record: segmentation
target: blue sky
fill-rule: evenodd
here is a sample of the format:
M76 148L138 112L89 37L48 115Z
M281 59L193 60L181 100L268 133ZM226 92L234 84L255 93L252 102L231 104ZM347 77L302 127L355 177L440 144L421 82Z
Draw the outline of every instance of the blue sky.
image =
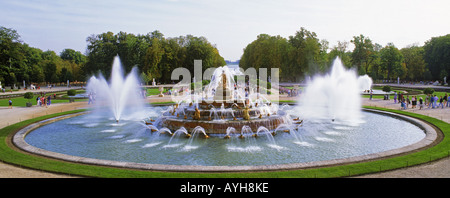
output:
M45 50L49 49L58 53L67 47L84 53L87 45L86 39L89 35L98 34L109 31L116 33L120 31L136 34L144 34L157 30L163 33L166 38L190 34L197 36L204 36L219 49L220 54L227 60L236 60L240 58L246 45L256 39L257 35L264 33L271 35L279 35L286 38L292 35L302 27L317 34L319 39L324 39L328 41L331 49L339 41L350 41L354 36L362 34L383 46L390 42L401 48L411 44L422 45L432 37L450 34L450 11L450 1L446 0L381 0L375 1L353 0L319 0L315 1L295 0L182 0L129 0L125 1L103 0L0 0L0 26L17 30L22 40L31 46ZM349 48L354 48L350 43Z

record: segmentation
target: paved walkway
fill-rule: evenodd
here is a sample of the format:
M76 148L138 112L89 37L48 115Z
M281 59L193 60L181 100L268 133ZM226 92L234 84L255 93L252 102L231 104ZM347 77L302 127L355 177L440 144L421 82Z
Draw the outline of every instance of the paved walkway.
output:
M412 167L380 173L361 176L359 178L443 178L450 178L450 158L446 158L434 162ZM58 112L72 110L79 108L83 108L87 106L87 102L76 102L74 103L70 103L54 104L48 108L34 107L29 108L21 107L16 107L11 110L6 107L0 107L0 128L28 119ZM69 176L43 172L34 170L26 169L3 163L0 162L0 178L58 178L71 177ZM450 123L450 108L440 109L428 109L426 108L422 110L416 109L410 109L406 110L443 120ZM363 105L396 109L400 109L400 104L393 104L393 100L387 101L379 99L370 100L363 98ZM148 101L155 102L161 102L166 101L171 98L169 97L160 98L152 97ZM280 96L280 100L295 100L295 98L291 98Z
M82 87L78 86L67 87L61 86L57 86L59 87L54 87L50 88L46 87L41 87L39 90L35 89L26 89L28 90L21 89L17 90L19 91L8 92L4 92L0 91L0 97L4 97L9 95L13 96L23 94L27 92L31 92L36 93L44 92L48 93L53 92L57 92L66 91L72 89L79 89Z
M87 102L77 102L73 103L66 103L52 104L47 108L43 107L39 107L35 105L32 107L14 107L10 109L6 106L0 106L0 128L3 128L7 126L24 120L31 119L37 117L55 113L78 109L79 108L84 108L87 106ZM27 169L22 168L1 162L0 163L0 178L66 178L71 176L66 175L56 174L39 171L35 170Z
M371 174L360 176L356 178L450 178L450 158L446 158L429 163L411 167L394 170L381 173ZM443 109L439 108L435 109L424 107L422 110L409 108L403 111L415 112L414 113L425 115L439 119L444 121L450 123L450 108L445 108ZM363 101L363 105L394 109L401 109L399 104L395 104L393 100L387 100L377 99L371 100L364 98Z

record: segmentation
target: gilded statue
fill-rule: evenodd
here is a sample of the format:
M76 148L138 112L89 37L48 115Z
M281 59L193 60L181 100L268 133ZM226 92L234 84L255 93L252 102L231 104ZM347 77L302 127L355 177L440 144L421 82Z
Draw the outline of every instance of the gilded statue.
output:
M195 110L193 118L195 120L200 120L200 118L201 118L199 109L196 107Z
M250 120L249 110L250 109L246 106L244 110L243 111L243 116L244 120Z
M224 91L227 87L227 78L224 70L222 73L222 84Z

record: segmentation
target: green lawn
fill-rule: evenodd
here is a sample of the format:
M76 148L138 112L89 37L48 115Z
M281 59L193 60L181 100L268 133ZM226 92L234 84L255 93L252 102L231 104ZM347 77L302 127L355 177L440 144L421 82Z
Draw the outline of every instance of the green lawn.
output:
M148 88L147 91L147 96L154 95L159 95L160 93L159 88ZM168 90L164 89L163 93Z
M352 164L347 165L318 168L295 170L260 172L226 173L194 173L166 172L124 169L118 168L97 166L67 162L30 155L16 150L10 146L10 135L27 125L42 120L61 115L66 114L84 111L85 110L79 110L54 114L28 120L0 129L0 160L4 162L30 168L52 172L91 177L128 177L165 178L264 178L285 178L344 177L377 172L405 167L429 162L449 156L450 152L450 124L437 119L409 112L371 107L364 107L369 108L393 112L415 117L431 123L441 129L444 134L444 139L436 146L414 153L391 158Z

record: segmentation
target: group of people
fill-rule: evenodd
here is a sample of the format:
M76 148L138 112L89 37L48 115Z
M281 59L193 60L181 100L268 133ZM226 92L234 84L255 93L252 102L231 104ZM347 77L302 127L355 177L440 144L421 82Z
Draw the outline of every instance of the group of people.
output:
M38 105L42 107L46 107L46 108L51 105L51 96L50 94L47 98L45 95L40 95L42 96L38 96L36 99L37 105Z
M394 103L400 103L402 109L406 109L410 107L408 106L411 105L411 108L416 108L418 104L419 108L419 109L423 109L426 105L427 108L439 108L450 107L450 103L448 100L448 96L447 92L444 96L440 96L429 94L424 99L421 97L417 98L417 96L413 96L412 95L411 100L409 96L405 97L402 93L398 95L396 91L394 97Z

